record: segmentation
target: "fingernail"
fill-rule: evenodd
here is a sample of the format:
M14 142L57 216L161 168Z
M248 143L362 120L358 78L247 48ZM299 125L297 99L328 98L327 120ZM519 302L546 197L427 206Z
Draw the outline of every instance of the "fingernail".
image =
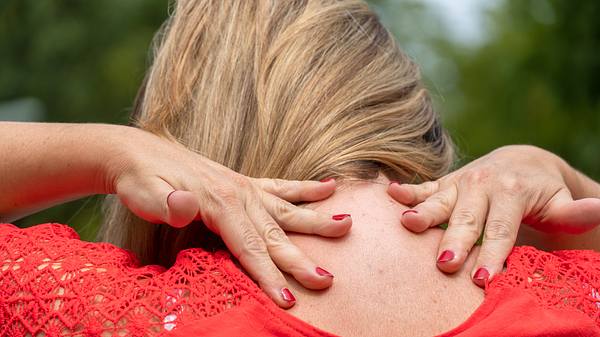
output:
M483 287L484 286L486 281L489 277L489 272L486 268L482 267L476 271L476 272L473 277L474 280L478 285Z
M327 178L325 178L320 180L321 183L325 183L333 180L335 179L331 177Z
M452 251L448 250L446 250L442 252L437 261L438 262L446 262L450 261L454 259L455 255Z
M288 302L294 302L297 300L288 288L282 288L281 291L282 296L285 301Z
M316 267L316 273L321 276L326 276L334 278L333 277L335 276L326 270L320 267Z
M398 181L391 180L389 184L390 185L395 184L393 183L400 184Z
M167 197L167 205L169 202L169 200L172 194L176 192L178 190L174 190L170 192Z
M402 213L402 217L403 216L410 213L418 214L418 211L411 209L409 209L405 211Z
M349 217L351 217L351 215L349 214L336 214L338 215L333 215L332 218L333 220L340 221L345 219Z

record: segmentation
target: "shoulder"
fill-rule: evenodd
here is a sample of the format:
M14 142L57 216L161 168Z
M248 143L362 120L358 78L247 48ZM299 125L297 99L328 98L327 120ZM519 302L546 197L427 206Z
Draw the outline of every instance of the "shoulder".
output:
M12 224L0 224L0 237L5 239L10 236L17 237L27 237L41 239L55 237L61 237L71 239L79 239L79 235L70 227L66 225L55 223L47 223L25 228L20 228Z

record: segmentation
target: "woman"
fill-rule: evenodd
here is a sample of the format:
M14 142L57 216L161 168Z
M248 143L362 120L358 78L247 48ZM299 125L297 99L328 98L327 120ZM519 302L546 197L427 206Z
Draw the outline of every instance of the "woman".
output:
M304 207L341 214L351 211L354 227L349 236L329 241L294 235L290 239L319 261L328 261L337 283L325 293L312 293L292 283L290 291L273 291L255 276L272 299L294 304L293 292L303 295L291 313L316 326L344 336L385 335L433 335L462 323L483 301L483 291L472 283L465 268L449 279L428 263L443 233L435 228L417 237L397 225L407 207L393 202L386 194L390 178L402 182L437 178L446 173L452 162L452 147L433 110L414 63L398 50L391 37L365 5L352 1L324 2L201 2L179 1L157 47L156 58L136 103L135 117L138 127L171 139L244 175L300 179L335 177L340 187L333 197ZM238 251L221 228L212 226L210 208L200 209L200 220L179 231L139 220L115 200L108 201L108 218L101 237L135 251L145 261L172 264L179 249L198 245L209 251L194 249L182 252L168 271L155 267L137 268L132 258L110 245L80 243L63 227L52 225L29 230L9 229L4 247L38 257L38 263L23 263L17 253L3 265L20 279L28 274L58 273L51 285L50 307L62 313L69 312L72 322L47 310L40 316L52 318L38 321L31 312L42 302L26 299L20 286L6 292L13 301L4 303L2 316L18 326L19 320L43 322L39 331L48 331L47 325L56 325L61 333L81 334L104 333L232 336L239 335L329 335L278 310L223 253L209 253L218 243L210 243L202 225L221 235L242 264L264 245L274 260L289 243L281 231L271 225L257 241L256 234L239 236L250 242L264 242ZM304 285L319 289L331 284L331 274L313 275L314 266L289 254L279 265ZM493 316L495 306L485 302L464 326L448 334L455 335L481 328L480 319ZM139 207L126 202L128 193L120 193L128 207L141 216L154 198L139 198ZM584 323L578 327L597 328L586 315L569 311L570 323ZM122 188L135 194L136 180L124 178L115 183L117 192ZM326 224L341 235L350 225L333 221ZM27 286L35 289L42 277L28 278ZM91 250L110 261L85 258ZM53 249L30 247L35 238ZM122 170L133 176L144 168L140 166ZM330 283L315 284L310 277L321 276ZM330 190L304 201L314 201L330 194ZM399 200L403 193L393 186L389 189ZM72 254L59 254L67 241ZM304 232L318 232L323 226L315 225ZM466 259L467 266L475 266L474 255ZM493 300L507 288L495 288ZM523 289L516 298L529 300ZM154 171L160 166L146 162ZM186 163L183 155L174 158ZM276 210L268 213L277 219Z

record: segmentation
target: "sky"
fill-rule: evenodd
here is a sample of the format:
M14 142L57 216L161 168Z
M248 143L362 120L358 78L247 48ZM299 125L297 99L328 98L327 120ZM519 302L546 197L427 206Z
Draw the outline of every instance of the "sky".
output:
M426 3L430 10L437 14L445 27L451 39L457 42L468 45L477 45L485 40L487 32L485 22L485 13L501 4L503 0L420 0Z
M402 49L409 55L421 66L422 74L430 87L433 96L444 102L446 93L453 91L459 78L458 70L453 60L440 52L436 47L440 38L447 39L459 46L465 47L465 51L475 49L487 40L491 33L492 25L485 21L490 17L486 14L504 3L505 0L387 0L387 11L380 10L379 14L386 25L393 31L400 43ZM426 15L418 10L410 12L416 5L432 15ZM394 12L394 7L399 11L409 11L408 17L400 12Z

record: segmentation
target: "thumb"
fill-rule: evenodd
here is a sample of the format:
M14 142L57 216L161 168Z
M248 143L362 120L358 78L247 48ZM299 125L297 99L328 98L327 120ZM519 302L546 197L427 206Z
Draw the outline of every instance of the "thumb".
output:
M419 184L401 184L395 181L391 181L388 188L388 194L399 203L410 206L413 206L424 201L432 195L439 191L440 186L438 181L430 181Z
M558 193L555 198L550 201L549 206L544 216L541 230L549 232L559 232L571 234L579 234L591 230L600 224L600 199L596 198L586 198L577 200L573 200L568 190L563 190Z
M143 184L136 183L132 180L125 181L119 184L117 193L122 203L124 204L135 214L146 221L158 223L165 223L177 228L186 226L196 218L199 212L199 204L193 192L176 190L164 180L157 178Z
M199 208L198 202L195 196L192 192L186 191L172 190L167 197L167 207L168 211L167 222L170 225L178 228L186 226L192 222L196 218L198 218Z

